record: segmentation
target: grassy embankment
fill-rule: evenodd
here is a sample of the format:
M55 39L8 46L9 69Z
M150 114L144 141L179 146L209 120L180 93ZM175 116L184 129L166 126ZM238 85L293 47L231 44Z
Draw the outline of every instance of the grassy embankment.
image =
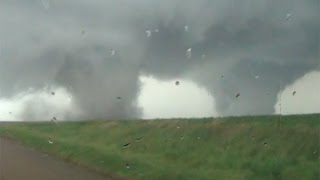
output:
M131 179L188 179L192 180L209 179L229 180L234 179L285 179L292 180L311 179L320 180L320 113L315 115L283 116L279 126L279 116L265 116L237 117L209 119L181 119L146 121L102 121L80 122L64 122L57 125L53 123L14 123L0 129L0 134L10 137L37 149L63 158L101 172L115 174L120 177ZM53 138L53 145L48 142L49 138ZM125 143L130 145L124 147Z

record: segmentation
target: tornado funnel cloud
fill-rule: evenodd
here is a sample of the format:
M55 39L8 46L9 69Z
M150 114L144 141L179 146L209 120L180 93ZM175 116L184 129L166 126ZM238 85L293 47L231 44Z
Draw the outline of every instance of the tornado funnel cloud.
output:
M320 25L319 20L320 4L319 0L262 0L258 1L246 0L241 1L231 0L182 0L139 0L135 1L127 0L116 1L112 0L97 0L41 1L23 2L16 0L2 0L0 8L0 98L9 99L31 88L37 92L47 86L62 87L71 94L74 105L79 113L69 119L117 119L140 118L143 110L136 103L141 90L140 76L151 76L160 80L188 79L208 90L214 97L218 113L223 116L234 115L271 114L275 112L274 106L281 86L285 87L293 83L299 78L312 71L320 69L319 47L320 35ZM38 101L29 101L25 111L38 108L31 108ZM32 110L21 116L33 117ZM179 82L179 88L183 88L183 82Z

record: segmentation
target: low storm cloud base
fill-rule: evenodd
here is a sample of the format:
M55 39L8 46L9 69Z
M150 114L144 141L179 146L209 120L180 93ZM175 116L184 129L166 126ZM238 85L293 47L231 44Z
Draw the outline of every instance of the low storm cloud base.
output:
M320 70L319 46L320 16L320 5L318 0L262 0L258 1L248 0L241 1L233 0L184 0L165 0L161 1L149 0L107 0L103 1L97 0L44 1L38 0L23 2L16 0L1 0L0 5L0 98L11 98L29 89L40 90L47 86L63 87L71 93L75 106L81 113L68 118L72 119L101 119L140 118L143 110L137 106L137 100L141 87L139 79L140 75L149 75L162 80L170 80L180 76L206 88L214 97L219 115L241 115L270 114L275 112L274 106L280 90L293 83L308 72ZM31 101L22 114L29 119L33 115L29 108L37 105L37 101Z

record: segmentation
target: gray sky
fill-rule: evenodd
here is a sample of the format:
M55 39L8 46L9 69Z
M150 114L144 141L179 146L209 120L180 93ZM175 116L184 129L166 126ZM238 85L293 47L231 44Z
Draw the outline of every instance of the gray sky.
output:
M0 98L10 104L7 100L21 101L21 119L37 119L57 114L66 119L103 119L138 118L143 115L143 110L138 102L143 86L140 80L140 76L151 76L160 81L173 81L178 78L191 83L212 95L209 99L217 110L202 115L214 114L227 115L268 114L276 112L275 106L282 87L291 87L294 82L310 72L320 69L319 47L320 15L319 0L245 0L241 1L233 0L165 0L161 1L149 0L68 0L34 0L26 2L15 0L0 0ZM66 96L73 96L70 105L62 109L51 104L61 98L58 93L53 101L45 101L41 98L30 98L41 93L50 95L51 91L59 91ZM184 98L185 102L194 101L197 95ZM162 116L171 114L170 110L162 109ZM189 85L185 92L194 92ZM20 94L29 93L29 101L25 96ZM199 111L204 108L199 105ZM61 113L51 113L57 110ZM234 98L239 93L240 97ZM182 84L179 88L185 88ZM174 103L169 101L168 105Z
M281 114L296 114L305 113L303 114L310 113L320 113L320 76L320 71L316 72L312 72L304 76L299 79L293 84L287 87L281 91L278 95L278 101L275 107L277 115L280 113L279 104L281 102L282 110ZM293 96L293 92L297 93Z

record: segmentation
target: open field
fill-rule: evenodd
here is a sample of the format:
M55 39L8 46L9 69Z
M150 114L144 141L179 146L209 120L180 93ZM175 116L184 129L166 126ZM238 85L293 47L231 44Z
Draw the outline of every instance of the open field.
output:
M101 172L118 176L129 179L188 179L192 180L197 179L247 179L257 180L262 179L283 179L298 180L305 179L320 180L320 114L313 115L282 116L279 123L279 116L264 116L194 119L179 119L144 121L98 121L76 122L61 122L57 124L52 122L14 123L0 127L0 134L14 139L34 148Z

